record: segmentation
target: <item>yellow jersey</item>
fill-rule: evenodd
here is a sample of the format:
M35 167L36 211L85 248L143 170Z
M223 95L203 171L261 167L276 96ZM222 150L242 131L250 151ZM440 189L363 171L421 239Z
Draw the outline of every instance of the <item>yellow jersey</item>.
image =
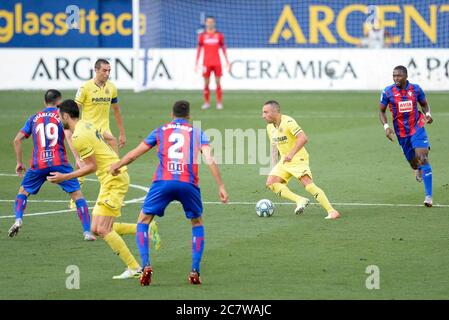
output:
M87 81L78 89L75 99L76 102L82 105L81 119L93 123L98 128L104 132L105 131L110 132L109 121L110 105L118 102L118 96L116 86L111 82L107 80L103 87L96 85L94 79Z
M272 145L276 145L277 148L281 156L281 160L291 151L294 146L296 142L296 135L302 131L301 127L298 124L294 119L286 115L281 115L281 121L278 127L271 123L267 125L266 129ZM309 157L308 153L304 146L296 153L291 162L296 163L300 161L308 161Z
M72 137L73 146L79 154L82 160L92 155L95 155L97 166L96 174L100 181L107 176L111 164L119 161L118 156L104 139L100 131L94 127L92 123L82 120L80 120L76 125ZM120 171L126 171L127 167L123 167Z

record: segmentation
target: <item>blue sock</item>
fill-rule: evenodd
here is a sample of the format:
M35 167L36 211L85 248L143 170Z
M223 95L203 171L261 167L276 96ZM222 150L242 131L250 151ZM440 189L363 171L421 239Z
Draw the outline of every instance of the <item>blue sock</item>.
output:
M149 257L150 251L148 237L149 224L139 223L137 224L136 237L136 243L141 257L142 263L142 268L143 268L148 265L150 265L150 255Z
M200 273L200 264L204 248L204 227L202 224L201 226L197 226L192 228L192 270L196 270Z
M15 218L18 219L22 219L24 211L26 207L27 203L27 196L23 194L18 194L16 197L14 209L15 213Z
M89 232L90 230L90 223L91 225L88 206L86 200L83 198L81 198L75 201L75 202L77 209L78 216L82 224L83 230L83 232Z
M426 164L419 167L419 168L422 172L423 183L424 185L426 196L432 196L432 169L430 164L428 163Z

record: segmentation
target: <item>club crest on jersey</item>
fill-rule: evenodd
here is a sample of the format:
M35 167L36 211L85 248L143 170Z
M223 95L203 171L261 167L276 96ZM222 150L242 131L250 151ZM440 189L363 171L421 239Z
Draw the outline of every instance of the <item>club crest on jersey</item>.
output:
M411 112L413 109L413 102L409 100L405 100L407 101L399 101L398 106L400 114L401 113Z
M105 94L109 95L110 92L108 88L105 89Z
M412 91L408 91L408 96L412 97L413 96L413 92Z

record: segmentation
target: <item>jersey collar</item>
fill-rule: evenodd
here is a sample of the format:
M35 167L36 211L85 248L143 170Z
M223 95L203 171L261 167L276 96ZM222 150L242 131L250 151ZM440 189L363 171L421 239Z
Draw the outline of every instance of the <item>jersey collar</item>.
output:
M188 123L190 122L186 119L178 118L176 118L172 120L172 122L177 123Z

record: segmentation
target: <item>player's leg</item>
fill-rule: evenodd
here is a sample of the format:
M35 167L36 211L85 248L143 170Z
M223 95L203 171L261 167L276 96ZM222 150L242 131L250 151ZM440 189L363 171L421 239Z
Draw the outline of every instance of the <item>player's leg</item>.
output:
M210 74L211 72L210 67L203 66L203 73L204 83L203 96L204 102L202 106L202 109L208 109L210 106L210 91L209 87L210 81Z
M422 127L410 138L411 144L414 151L415 158L418 165L418 169L421 171L425 192L425 196L424 205L427 207L432 207L433 202L432 197L432 168L428 160L428 156L430 145L428 137L426 131L424 127Z
M429 148L415 148L415 152L419 170L422 172L422 178L424 186L425 192L425 196L424 205L427 207L432 207L433 203L432 194L432 168L428 160L428 156Z
M278 163L272 170L269 175L266 181L266 187L279 196L292 201L297 205L295 209L295 213L299 214L303 212L305 208L308 204L309 200L294 193L288 188L287 184L292 175L283 168L282 164Z
M186 183L176 183L177 189L176 199L181 202L184 211L187 218L191 220L192 228L192 264L191 271L188 276L189 283L196 285L201 284L200 273L200 265L203 254L205 242L205 235L202 217L203 208L200 189L192 184Z
M102 133L104 139L118 155L119 153L118 143L117 140L110 131L104 130Z
M114 220L121 215L121 205L124 196L128 190L129 186L129 178L128 173L124 172L117 176L106 175L105 177L99 177L101 184L100 191L97 202L92 212L92 231L104 239L106 243L110 246L113 252L117 254L127 267L127 270L120 275L112 278L115 279L125 279L134 278L140 276L141 269L138 263L123 240L117 232L113 230Z
M80 189L70 193L71 198L76 205L77 213L81 223L83 231L83 239L86 241L94 241L96 240L95 236L91 232L91 218L89 213L89 209L87 203ZM77 181L76 179L73 180Z
M153 219L154 215L163 216L165 209L174 198L172 187L168 181L159 181L153 183L144 201L137 223L136 242L140 255L142 268L143 268L140 282L142 286L150 285L153 272L150 259L150 249L148 236L149 232L150 224L154 223ZM156 249L159 247L155 244Z
M188 276L189 283L194 285L201 284L200 271L200 265L204 249L205 239L204 227L203 222L201 217L191 219L192 227L192 270Z
M141 259L142 271L140 282L142 286L147 286L151 284L151 279L153 274L153 270L150 261L149 231L149 224L153 222L154 215L150 214L145 214L142 209L139 215L137 225L136 240L136 244L138 248Z
M64 181L58 184L62 190L69 194L71 199L75 205L77 213L81 223L83 231L83 236L84 240L89 241L93 241L97 239L92 235L90 230L91 224L91 220L87 203L80 189L81 188L78 179L73 179ZM73 168L69 165L62 165L58 166L50 167L50 171L65 173L73 172Z
M216 108L220 110L223 109L222 99L223 95L221 84L222 69L221 66L216 66L214 69L214 73L216 85Z
M15 217L15 221L8 231L8 235L9 237L13 237L17 235L21 228L23 223L23 214L27 204L27 200L30 194L26 192L22 185L20 187L18 193L15 200L14 207Z
M106 216L98 215L97 210L99 211L102 209L96 209L98 205L94 208L92 222L92 231L97 235L101 237L109 246L115 254L119 256L119 257L127 267L127 270L118 276L114 276L113 279L125 279L136 278L140 276L141 268L140 266L130 251L123 239L113 230L114 218L113 216ZM104 215L106 212L103 212Z
M326 210L327 214L326 219L335 219L340 217L339 212L333 208L326 195L322 189L315 185L310 175L306 174L299 177L299 181L304 185L306 191L313 195L320 205Z
M38 193L42 185L45 183L48 170L36 170L28 169L22 181L14 204L15 220L14 224L10 228L8 232L9 237L13 237L17 235L21 228L23 224L23 215L27 205L27 200L29 195L33 195Z

